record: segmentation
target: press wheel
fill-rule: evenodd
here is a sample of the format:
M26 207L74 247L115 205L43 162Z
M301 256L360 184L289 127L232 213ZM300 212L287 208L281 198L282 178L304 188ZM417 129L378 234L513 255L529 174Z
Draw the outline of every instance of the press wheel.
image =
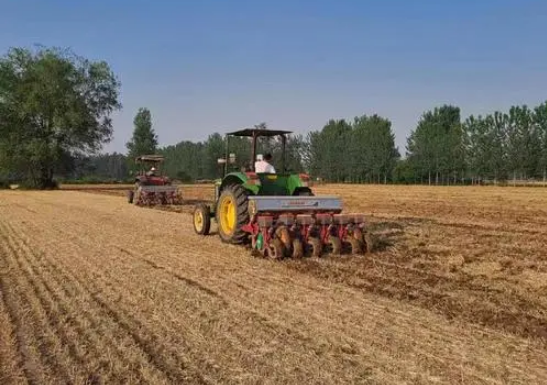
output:
M365 251L366 254L368 254L372 253L374 246L374 241L371 233L367 232L365 232L363 236Z
M271 259L282 259L284 255L285 249L285 247L283 243L280 239L273 239L271 243L269 244L267 252L267 257Z
M352 254L356 255L360 255L363 254L364 250L363 249L363 243L361 240L357 239L354 237L350 237L349 240L349 242L351 246L351 250Z
M335 236L330 236L329 239L329 244L331 248L331 253L334 255L340 255L341 253L342 246L341 245L341 241L339 237Z
M322 249L322 244L319 238L314 237L310 237L308 240L308 244L311 249L311 256L314 257L321 257Z
M301 259L304 255L304 250L303 245L301 240L297 238L294 238L292 242L292 258L297 259Z

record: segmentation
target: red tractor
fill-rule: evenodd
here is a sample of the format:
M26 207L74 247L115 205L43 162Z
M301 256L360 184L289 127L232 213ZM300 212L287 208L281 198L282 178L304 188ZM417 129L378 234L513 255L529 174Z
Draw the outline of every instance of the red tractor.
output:
M160 155L142 155L135 159L136 164L141 166L135 177L135 186L133 190L128 191L128 202L137 205L150 205L181 204L181 198L177 186L173 185L169 178L163 174L162 165L164 161L164 157Z

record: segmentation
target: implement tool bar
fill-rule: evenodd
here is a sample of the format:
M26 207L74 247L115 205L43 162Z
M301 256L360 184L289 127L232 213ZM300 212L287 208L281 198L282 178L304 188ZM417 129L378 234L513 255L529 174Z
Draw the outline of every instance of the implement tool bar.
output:
M319 197L315 196L269 196L265 197L259 196L249 196L249 205L256 209L256 212L288 212L317 211L340 212L342 211L342 203L340 198L331 196L323 196Z

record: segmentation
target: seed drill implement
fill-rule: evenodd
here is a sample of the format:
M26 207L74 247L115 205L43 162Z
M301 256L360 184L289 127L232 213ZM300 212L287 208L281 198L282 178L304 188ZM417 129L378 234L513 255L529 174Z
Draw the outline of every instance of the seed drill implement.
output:
M274 259L287 257L298 258L308 255L319 257L326 252L337 256L343 253L364 254L372 250L372 239L365 225L365 216L361 214L343 214L341 198L333 196L315 196L310 187L310 179L307 174L290 172L285 166L285 156L288 131L259 129L244 129L239 131L228 133L226 137L226 158L219 159L219 164L223 165L223 177L215 182L215 201L212 205L200 204L195 207L193 218L195 232L201 235L209 234L212 220L216 221L220 238L226 243L251 245L253 254ZM257 141L258 137L281 137L281 168L274 173L256 173L254 162L257 150ZM230 153L230 137L248 137L251 141L251 161L248 167L239 170L235 169L235 155Z
M183 203L177 186L172 184L171 180L163 174L162 165L164 161L164 157L160 155L143 155L136 158L135 161L140 167L135 177L135 184L133 190L128 191L128 202L141 206L164 205L171 204L178 205Z

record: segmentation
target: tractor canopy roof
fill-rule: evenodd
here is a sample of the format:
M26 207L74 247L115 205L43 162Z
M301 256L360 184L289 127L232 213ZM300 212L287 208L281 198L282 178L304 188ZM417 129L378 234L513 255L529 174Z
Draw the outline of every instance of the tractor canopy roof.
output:
M266 137L270 137L288 134L292 134L292 131L277 130L261 129L248 128L228 133L226 134L230 136L251 137L255 136L257 137L262 136Z
M164 157L161 155L143 155L139 156L134 160L138 163L148 163L146 162L154 163L164 162Z

